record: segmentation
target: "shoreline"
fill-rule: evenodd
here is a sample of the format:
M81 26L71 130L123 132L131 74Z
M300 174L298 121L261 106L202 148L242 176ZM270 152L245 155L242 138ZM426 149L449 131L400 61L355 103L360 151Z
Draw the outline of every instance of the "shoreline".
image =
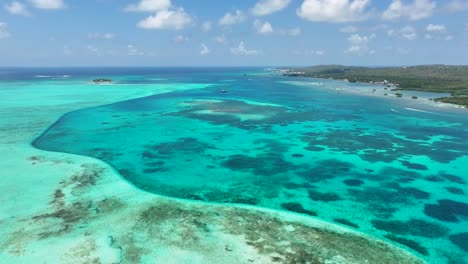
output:
M350 83L345 80L339 79L329 79L310 77L301 77L299 78L289 77L295 80L287 81L282 81L280 82L293 85L310 86L320 86L330 90L331 91L344 92L360 96L377 97L383 99L396 99L408 102L412 102L420 104L420 105L429 106L441 109L446 109L459 110L463 111L468 109L468 108L460 105L432 100L436 97L428 96L427 95L435 95L439 93L426 92L411 90L405 90L391 91L391 90L379 85L363 82L356 82L351 84L370 86L365 90L361 90L366 87L362 86L358 88L348 89L350 88L339 88L331 89L319 81L330 80L338 82ZM402 94L403 96L399 97L394 94L403 91L410 93L409 95ZM306 82L305 79L316 80L319 82ZM413 95L420 95L416 98L412 98Z
M400 67L367 67L334 65L318 65L320 66L283 68L275 70L283 76L296 77L309 77L348 81L352 83L364 83L384 85L399 92L406 91L414 91L449 94L447 96L437 96L434 100L461 106L468 108L467 92L468 80L466 77L468 73L468 66L454 65L423 65Z

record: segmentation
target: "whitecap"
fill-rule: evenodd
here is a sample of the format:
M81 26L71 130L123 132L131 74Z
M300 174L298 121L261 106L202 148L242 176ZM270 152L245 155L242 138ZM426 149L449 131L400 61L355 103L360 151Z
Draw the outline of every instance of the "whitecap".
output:
M434 114L438 114L438 113L427 111L422 110L418 109L410 108L404 108L407 110L411 111L420 112Z

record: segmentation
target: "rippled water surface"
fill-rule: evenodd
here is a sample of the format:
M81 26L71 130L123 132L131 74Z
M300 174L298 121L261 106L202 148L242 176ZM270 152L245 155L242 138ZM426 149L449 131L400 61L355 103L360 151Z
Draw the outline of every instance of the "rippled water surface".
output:
M33 143L38 148L95 157L109 163L127 180L143 190L167 196L211 202L248 204L305 214L348 226L354 229L401 244L419 253L432 262L465 263L468 250L468 139L468 110L435 107L421 102L425 99L412 100L371 95L372 86L330 80L290 79L264 73L257 69L149 69L129 74L122 72L108 72L108 76L116 81L116 85L139 84L143 85L210 84L207 88L197 88L136 99L67 113Z

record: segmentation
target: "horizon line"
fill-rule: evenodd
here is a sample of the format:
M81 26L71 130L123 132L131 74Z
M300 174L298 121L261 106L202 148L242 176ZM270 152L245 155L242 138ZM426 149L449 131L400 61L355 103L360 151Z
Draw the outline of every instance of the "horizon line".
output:
M300 65L250 65L252 66L244 65L179 65L172 66L154 65L147 66L129 65L86 65L72 66L74 65L66 66L61 65L53 66L29 66L25 65L17 66L12 66L0 65L0 68L66 68L274 68L289 67L293 68L300 67L332 66L359 67L403 67L426 66L434 66L438 65L449 66L468 66L468 64L446 64L436 63L404 65L363 65L355 64L357 65L329 63L331 64Z

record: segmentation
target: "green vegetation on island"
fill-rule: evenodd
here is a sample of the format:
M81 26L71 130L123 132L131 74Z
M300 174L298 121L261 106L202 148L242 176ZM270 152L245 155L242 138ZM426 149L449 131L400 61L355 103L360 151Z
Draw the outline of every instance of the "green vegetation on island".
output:
M444 97L433 99L436 101L450 103L468 107L468 66L431 65L427 65L406 67L384 67L380 68L360 67L333 65L318 66L303 68L297 68L293 70L295 73L301 72L303 77L327 78L347 80L351 82L382 83L386 80L390 84L396 85L391 89L398 90L408 90L439 93L447 93L451 95L450 97Z

